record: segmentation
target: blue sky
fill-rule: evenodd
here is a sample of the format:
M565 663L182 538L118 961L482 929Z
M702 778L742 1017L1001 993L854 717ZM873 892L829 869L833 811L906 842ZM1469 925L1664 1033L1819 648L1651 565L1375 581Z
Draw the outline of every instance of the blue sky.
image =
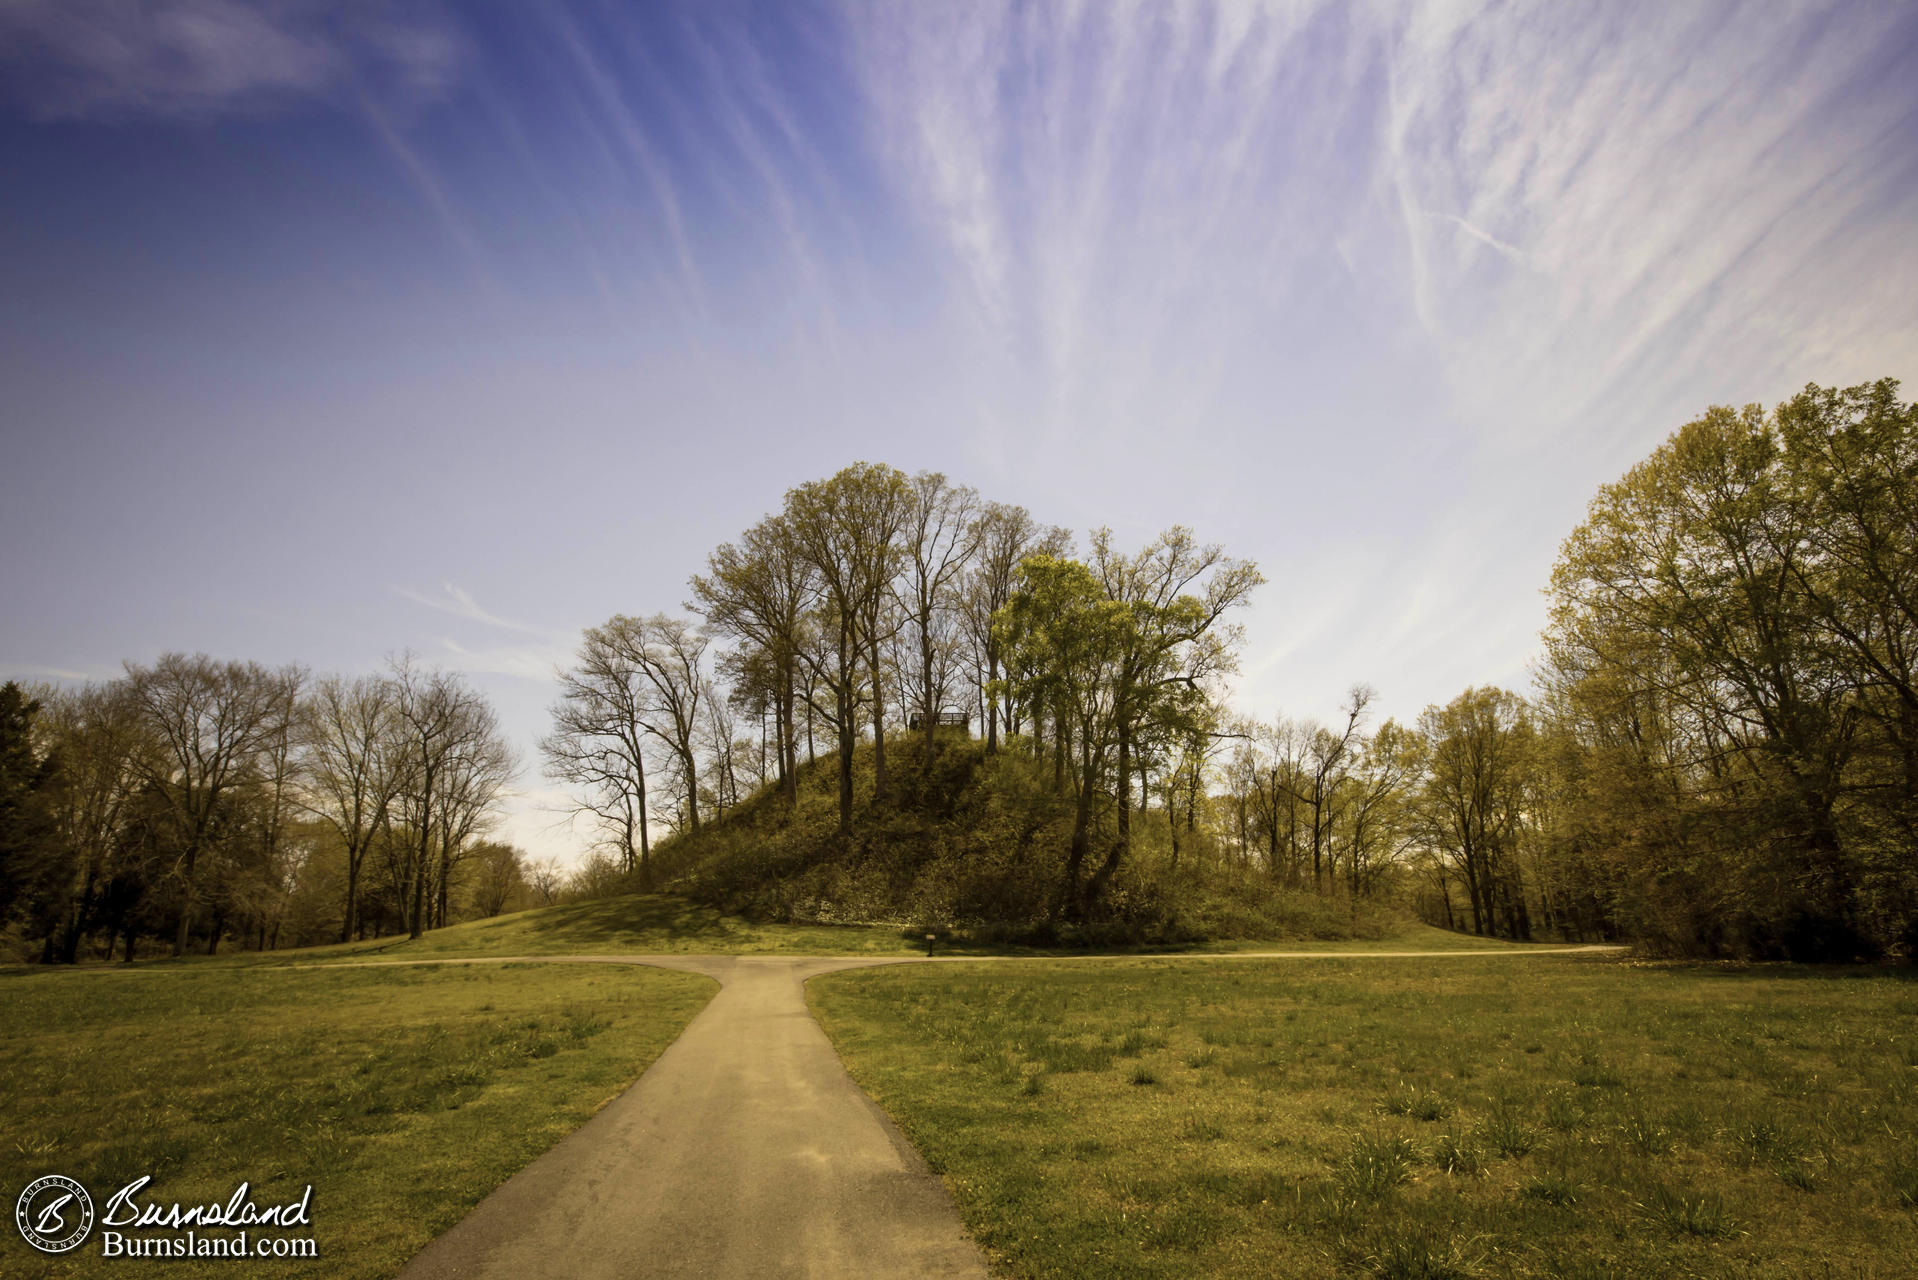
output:
M552 826L533 744L572 639L612 613L675 610L708 550L777 505L785 488L862 457L945 473L1075 530L1108 523L1132 544L1175 522L1259 561L1270 580L1251 612L1238 703L1251 714L1327 715L1360 679L1402 718L1475 682L1524 686L1554 552L1592 494L1709 403L1780 400L1802 385L1918 375L1918 6L1903 4L782 3L596 4L10 0L0 18L0 677L101 678L171 647L358 671L403 648L469 672L495 698L527 764L506 830L535 851L571 855L578 841Z

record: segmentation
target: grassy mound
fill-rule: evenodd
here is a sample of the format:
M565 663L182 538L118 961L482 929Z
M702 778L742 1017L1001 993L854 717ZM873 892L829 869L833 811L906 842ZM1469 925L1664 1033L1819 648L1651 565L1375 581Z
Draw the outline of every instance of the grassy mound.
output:
M855 809L850 832L839 833L836 762L827 755L799 769L797 803L789 807L776 788L766 788L716 821L662 843L654 855L671 888L709 906L757 919L947 929L960 940L1041 945L1188 944L1220 940L1379 937L1402 931L1408 922L1393 911L1283 889L1211 848L1200 835L1182 832L1177 851L1162 811L1134 814L1133 851L1092 920L1066 925L1048 918L1062 879L1072 820L1070 798L1053 788L1050 765L1014 748L987 755L980 741L942 734L928 763L920 738L887 742L887 793L875 798L873 747L862 742L854 759Z

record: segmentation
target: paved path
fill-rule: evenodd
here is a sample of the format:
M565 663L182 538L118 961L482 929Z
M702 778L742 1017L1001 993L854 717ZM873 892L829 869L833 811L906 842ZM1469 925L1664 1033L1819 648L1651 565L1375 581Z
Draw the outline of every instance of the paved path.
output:
M987 1270L945 1187L883 1113L854 1084L804 1003L803 984L809 976L886 960L687 956L626 960L712 975L724 987L632 1088L482 1201L464 1220L432 1242L401 1273L408 1280L444 1277L693 1277L740 1280L764 1277L985 1278Z
M927 961L914 957L683 956L504 957L356 962L324 968L395 964L492 964L521 961L640 964L706 974L723 987L638 1081L581 1127L502 1185L407 1265L402 1280L462 1277L696 1277L720 1280L803 1277L825 1280L985 1278L988 1272L945 1187L887 1118L852 1081L804 1002L805 980L846 968ZM1485 951L1200 953L1165 959L1331 959L1563 954L1614 949L1587 947ZM993 957L938 957L952 963Z

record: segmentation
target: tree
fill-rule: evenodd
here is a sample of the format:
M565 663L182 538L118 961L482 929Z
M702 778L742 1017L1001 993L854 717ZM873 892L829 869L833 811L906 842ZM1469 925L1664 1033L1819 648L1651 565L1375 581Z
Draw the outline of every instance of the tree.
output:
M1374 693L1370 686L1356 685L1350 691L1345 709L1346 717L1342 731L1336 733L1322 726L1314 726L1310 736L1308 751L1309 771L1304 780L1307 788L1301 799L1310 812L1310 844L1315 888L1322 892L1325 886L1328 865L1333 859L1330 843L1336 816L1335 804L1338 792L1347 775L1347 765L1356 742L1361 740L1359 726Z
M1117 835L1088 889L1094 899L1125 858L1130 840L1130 789L1133 746L1144 730L1186 731L1203 716L1206 705L1202 682L1235 669L1240 630L1223 622L1225 613L1248 602L1252 590L1265 581L1252 562L1228 559L1219 545L1198 545L1189 529L1174 526L1131 558L1118 552L1105 528L1093 533L1091 567L1108 598L1124 605L1123 655L1117 672L1113 703L1116 767Z
M1352 771L1353 797L1348 806L1346 821L1346 872L1349 892L1353 898L1374 894L1382 874L1410 850L1416 838L1417 829L1413 809L1414 791L1425 770L1425 742L1422 736L1388 719L1369 740L1360 742L1357 761Z
M517 769L512 751L502 735L493 708L482 700L470 712L460 739L448 758L439 795L437 892L432 916L439 927L448 923L454 872L466 856L469 841L489 824L499 795Z
M525 856L520 850L510 844L489 841L477 845L471 853L479 872L473 888L473 910L482 918L495 917L510 909L519 909L530 892Z
M898 539L910 505L911 485L901 472L880 464L857 463L824 480L799 486L788 493L784 520L797 553L819 582L817 624L825 641L823 655L802 650L832 698L830 710L819 708L830 720L838 738L840 834L849 833L853 804L852 765L861 704L870 703L874 730L875 795L884 793L884 698L880 651L887 631L880 624L900 555Z
M625 873L638 872L643 889L652 888L646 759L649 682L642 672L627 631L634 620L617 617L604 626L587 629L574 667L560 671L561 698L551 709L555 728L540 743L549 776L584 788L577 812L591 814L604 830L613 831Z
M958 627L955 619L958 586L976 548L978 534L973 517L978 505L978 492L966 486L952 486L941 472L922 472L913 477L901 541L903 571L898 589L916 662L916 699L925 737L923 770L931 775L937 721L952 677Z
M1730 855L1734 873L1756 893L1745 916L1753 945L1804 958L1848 958L1873 951L1858 867L1841 834L1840 813L1860 726L1856 677L1820 629L1820 613L1804 584L1826 578L1810 529L1811 512L1792 498L1775 421L1751 407L1710 409L1594 500L1587 520L1567 541L1553 576L1554 614L1548 645L1558 671L1578 671L1622 693L1656 679L1656 695L1672 728L1690 742L1684 756L1705 765L1680 769L1671 779L1710 798L1723 831L1740 831L1747 853Z
M1107 796L1104 785L1116 731L1121 669L1131 637L1129 611L1123 603L1109 598L1091 570L1081 562L1037 553L1021 561L1012 597L996 618L995 629L1008 666L1007 683L1021 705L1050 718L1061 747L1068 737L1076 754L1072 766L1075 812L1063 875L1049 913L1054 920L1072 911L1083 915L1088 902L1083 880L1094 818Z
M724 544L708 557L709 574L691 579L695 608L716 632L740 640L764 655L766 683L775 717L778 773L789 807L796 802L797 733L795 703L800 657L806 643L806 615L815 597L815 575L797 549L790 525L782 516L772 516L749 529L736 544Z
M408 655L393 661L392 675L397 687L401 777L398 795L408 841L391 846L401 857L396 884L410 936L419 939L429 926L429 886L435 883L435 835L442 841L439 883L443 883L462 832L459 822L482 803L475 779L486 775L498 738L496 719L483 697L459 675L417 666Z
M108 683L46 693L44 715L50 743L49 757L59 763L50 798L65 875L57 911L65 919L57 956L64 963L76 963L84 936L105 912L113 886L119 881L123 898L128 887L124 827L143 772L132 759L136 752L151 751L151 740L139 731L122 684Z
M161 746L155 754L134 757L171 818L179 851L171 874L181 894L173 950L176 957L185 951L196 905L198 860L209 846L219 814L230 793L257 776L260 756L283 732L304 673L295 666L272 671L256 663L217 662L207 656L165 653L150 667L127 665L127 695L144 727Z
M350 679L332 675L319 681L302 709L309 784L306 806L337 834L345 856L346 874L340 941L350 941L357 928L362 873L366 857L379 830L391 820L391 810L401 779L398 686L388 677L373 675Z
M1071 539L1067 530L1041 528L1024 508L990 501L979 508L969 532L975 551L960 588L963 619L971 645L976 683L982 694L987 753L997 751L1003 699L985 693L998 685L1003 657L993 618L1010 601L1021 560L1034 551L1062 558L1070 554Z
M1918 895L1913 854L1918 848L1918 406L1897 400L1898 383L1887 379L1841 391L1810 386L1776 411L1784 500L1799 514L1789 527L1803 533L1804 547L1796 556L1773 550L1791 570L1811 618L1853 694L1861 725L1845 798L1857 801L1844 816L1869 911L1888 917L1883 928L1908 955L1918 951Z
M59 760L39 743L40 701L30 698L23 687L11 681L0 687L0 924L5 922L19 902L33 894L42 893L62 877L52 797L60 771Z
M1496 688L1471 688L1443 707L1428 707L1420 716L1419 729L1426 741L1428 766L1420 803L1426 844L1445 856L1467 890L1474 933L1529 939L1531 930L1518 854L1533 730L1527 706L1518 696Z
M701 663L708 643L703 633L686 621L659 614L643 620L617 616L606 625L607 634L621 649L650 689L642 704L640 728L666 746L677 768L686 803L687 822L692 832L699 830L697 740L701 730L701 703L709 687Z
M557 861L551 857L531 862L526 869L526 880L534 900L538 906L551 906L558 902L566 881L565 873Z

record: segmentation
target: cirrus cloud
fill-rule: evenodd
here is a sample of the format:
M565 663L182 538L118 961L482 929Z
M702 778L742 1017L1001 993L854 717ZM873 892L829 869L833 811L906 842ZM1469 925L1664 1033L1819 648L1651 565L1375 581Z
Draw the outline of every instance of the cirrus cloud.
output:
M444 90L457 73L465 45L451 25L417 8L401 13L376 0L244 2L240 0L14 0L0 8L0 63L14 98L40 119L122 119L146 115L198 118L269 111L372 83L408 97L431 97Z

